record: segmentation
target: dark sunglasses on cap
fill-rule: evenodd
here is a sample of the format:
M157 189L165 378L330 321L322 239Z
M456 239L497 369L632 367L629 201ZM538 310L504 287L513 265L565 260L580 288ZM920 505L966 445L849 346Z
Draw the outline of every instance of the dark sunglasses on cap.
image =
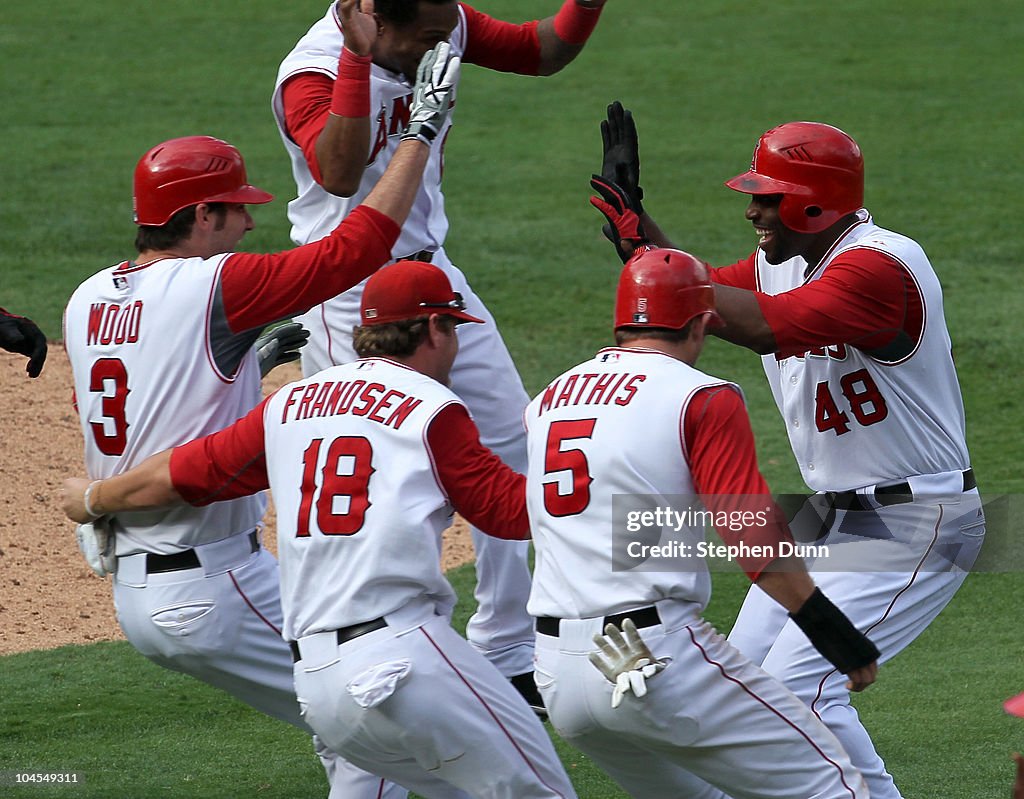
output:
M454 297L449 301L441 303L436 303L420 302L418 307L427 308L449 309L462 311L466 309L466 305L463 297L459 291L453 291Z

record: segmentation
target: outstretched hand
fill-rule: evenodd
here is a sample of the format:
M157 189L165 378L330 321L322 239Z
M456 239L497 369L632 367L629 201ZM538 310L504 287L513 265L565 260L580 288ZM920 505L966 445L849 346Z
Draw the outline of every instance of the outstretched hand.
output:
M640 185L640 163L637 132L632 113L624 108L619 101L615 101L607 107L607 119L600 122L603 146L602 178L607 182L617 184L630 199L630 204L641 216L643 213L642 201L644 193Z
M629 260L635 250L649 242L640 217L640 213L636 208L627 192L615 182L606 180L601 176L593 175L589 185L601 196L592 196L589 202L605 216L607 223L603 228L603 233L615 246L618 254L623 263Z

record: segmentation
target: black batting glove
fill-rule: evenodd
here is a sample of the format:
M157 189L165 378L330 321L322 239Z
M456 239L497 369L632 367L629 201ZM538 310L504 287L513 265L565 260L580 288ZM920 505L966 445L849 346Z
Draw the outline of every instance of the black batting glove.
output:
M601 176L593 175L589 185L601 196L591 196L590 203L606 217L607 223L603 228L603 234L616 246L616 251L623 263L627 262L637 248L645 246L649 243L639 215L627 193L617 183L607 181Z
M260 368L261 376L265 377L274 367L297 360L301 357L300 349L308 342L310 334L299 322L287 322L264 332L257 339L255 343Z
M38 377L42 370L47 354L47 344L45 336L37 325L29 319L9 313L6 309L0 308L0 345L3 349L30 357L25 370L32 379Z
M642 200L644 193L640 185L640 165L637 130L631 112L624 109L618 100L607 106L607 119L600 122L603 146L603 162L601 175L606 182L617 183L630 199L632 207L642 216L643 212Z

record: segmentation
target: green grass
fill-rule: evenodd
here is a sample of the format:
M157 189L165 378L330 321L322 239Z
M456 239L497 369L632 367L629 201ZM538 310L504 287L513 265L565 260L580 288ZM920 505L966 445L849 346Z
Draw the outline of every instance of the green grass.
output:
M107 643L7 656L0 661L0 774L8 770L75 771L85 779L78 788L34 786L0 792L5 797L266 797L324 796L326 780L306 734L266 717L206 685L151 664L125 643ZM1019 671L1020 634L1014 622L1024 613L1024 602L1014 574L972 575L955 601L909 650L883 669L879 682L854 701L907 796L1002 799L1010 780L1009 752L1024 745L1020 722L1002 713L1001 701L1022 689ZM579 753L555 741L580 796L589 799L618 799L623 796ZM745 587L743 575L719 575L708 618L724 630L730 625ZM471 566L451 573L462 598L454 620L461 630L471 610L468 602L474 578ZM979 608L996 608L999 613L978 613Z
M853 0L840 4L785 0L756 6L731 0L696 6L676 0L610 0L602 24L577 62L557 78L539 81L465 69L445 174L451 228L448 249L493 310L531 391L607 342L618 261L600 234L600 216L587 204L589 174L600 165L599 121L609 100L620 99L637 114L648 208L680 245L717 264L749 254L755 242L742 214L745 202L720 183L745 168L756 136L772 125L797 118L833 122L856 136L867 156L867 204L881 223L919 239L929 253L946 291L946 309L966 404L972 460L985 493L1022 493L1020 408L1022 361L1018 344L1024 300L1019 284L1019 148L1024 132L1018 76L1024 71L1024 17L1010 0L967 5L957 0ZM85 276L132 254L131 171L138 156L157 141L203 132L227 138L245 152L251 180L277 194L277 203L253 209L258 228L243 243L250 250L275 250L289 246L285 209L293 181L268 107L276 66L293 41L325 10L326 1L225 0L216 4L94 0L54 11L38 4L6 4L0 28L3 192L0 198L0 304L36 319L51 338L59 338L62 305ZM18 789L14 796L322 796L323 778L305 737L196 683L152 666L122 643L11 656L0 660L0 768L74 768L88 774L83 790ZM1000 700L1024 688L1021 584L1018 573L974 575L952 605L856 704L906 795L979 799L1006 796L1010 780L1009 752L1024 745L1024 724L1001 713ZM712 341L700 365L743 384L764 469L774 489L794 492L802 487L756 356ZM727 629L743 594L742 576L717 573L709 618ZM509 20L543 16L558 6L556 0L480 0L477 7ZM579 755L562 751L581 796L621 796ZM465 597L471 571L456 575Z

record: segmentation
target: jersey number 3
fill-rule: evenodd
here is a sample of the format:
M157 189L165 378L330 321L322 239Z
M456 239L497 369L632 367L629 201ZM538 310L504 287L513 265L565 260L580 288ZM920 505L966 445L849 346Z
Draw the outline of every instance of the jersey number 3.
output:
M577 447L565 447L565 442L575 439L588 439L592 437L597 419L588 419L554 421L549 427L545 450L544 468L545 476L568 471L571 477L569 493L560 493L558 478L545 480L543 487L544 507L549 514L556 517L577 515L587 508L590 502L590 486L593 481L585 453Z
M123 362L116 358L102 358L95 361L90 372L89 392L101 394L102 421L90 421L90 427L98 449L106 456L121 456L127 447L127 433L128 425L125 414L126 401L129 393L127 371Z
M303 472L301 486L301 500L298 512L296 537L309 537L311 517L315 505L317 526L323 535L353 535L363 527L366 511L371 505L368 494L369 480L374 471L372 464L372 446L367 438L346 436L334 439L328 447L323 467L317 470L323 439L313 439L303 454Z

